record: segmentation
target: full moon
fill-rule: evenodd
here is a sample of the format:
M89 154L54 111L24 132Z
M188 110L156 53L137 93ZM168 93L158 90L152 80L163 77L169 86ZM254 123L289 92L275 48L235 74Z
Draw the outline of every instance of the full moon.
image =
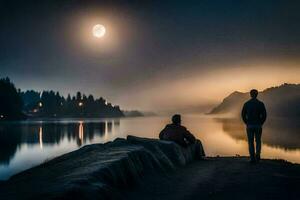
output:
M106 32L106 30L104 26L100 24L97 24L93 26L92 32L94 37L100 38L104 36Z

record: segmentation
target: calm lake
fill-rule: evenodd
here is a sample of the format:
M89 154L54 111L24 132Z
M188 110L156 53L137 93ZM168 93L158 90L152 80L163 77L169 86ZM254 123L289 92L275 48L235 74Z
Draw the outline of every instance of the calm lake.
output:
M93 143L103 143L113 140L118 137L125 138L128 134L143 137L150 137L157 138L160 131L169 121L169 117L156 117L120 118L122 119L71 119L32 121L12 122L0 123L0 180L4 180L19 172L32 167L63 154L77 149L85 145ZM194 134L201 140L208 156L214 156L218 155L223 156L248 155L246 137L244 125L238 120L215 118L203 115L183 115L183 124ZM269 119L264 127L263 134L263 138L262 157L283 159L300 164L300 120L290 121L282 119Z

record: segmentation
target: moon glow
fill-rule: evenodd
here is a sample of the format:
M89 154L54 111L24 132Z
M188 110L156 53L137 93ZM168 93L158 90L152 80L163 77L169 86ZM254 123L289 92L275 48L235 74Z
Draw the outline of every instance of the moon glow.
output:
M106 32L106 30L104 26L100 24L95 24L97 25L93 26L92 32L94 37L100 38L104 36Z

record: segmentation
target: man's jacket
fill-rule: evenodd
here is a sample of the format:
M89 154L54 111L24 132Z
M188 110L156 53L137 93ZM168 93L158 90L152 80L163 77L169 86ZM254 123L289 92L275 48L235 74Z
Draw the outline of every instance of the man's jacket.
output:
M244 104L241 115L243 120L247 126L262 126L266 119L267 115L266 111L265 106L262 102L257 99L252 98Z
M195 138L184 126L173 124L169 124L160 132L159 137L160 139L165 140L173 141L182 146L186 146L189 144L195 143L196 139Z

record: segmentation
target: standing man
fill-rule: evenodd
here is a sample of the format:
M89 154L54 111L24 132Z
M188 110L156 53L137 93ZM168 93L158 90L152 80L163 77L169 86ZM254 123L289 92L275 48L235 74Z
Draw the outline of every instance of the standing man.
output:
M263 125L265 121L267 116L265 107L263 102L262 102L257 99L258 93L257 89L252 89L250 92L251 99L246 102L243 107L241 115L243 120L247 127L247 133L249 149L250 159L251 157L251 163L259 162L260 160L261 146L262 124ZM256 153L255 150L254 143L254 139L255 137L256 149Z

